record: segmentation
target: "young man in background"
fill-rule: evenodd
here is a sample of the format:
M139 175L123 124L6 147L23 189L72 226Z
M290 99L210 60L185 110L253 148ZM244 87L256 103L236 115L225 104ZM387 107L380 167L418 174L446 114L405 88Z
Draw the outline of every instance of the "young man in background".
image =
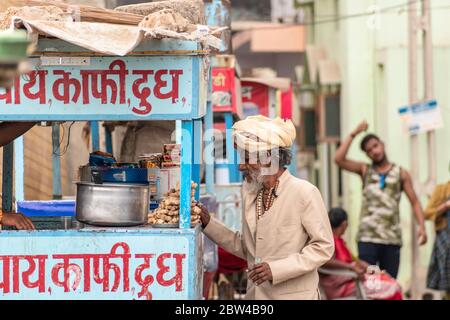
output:
M399 270L400 254L400 249L402 245L402 238L400 220L399 206L402 193L405 192L413 208L414 214L419 225L418 233L420 245L426 244L427 238L424 222L424 215L421 205L415 192L410 174L398 165L389 161L385 151L384 143L375 134L369 134L364 137L360 146L372 162L371 164L355 161L347 158L348 151L355 137L368 129L367 121L363 121L351 133L348 137L344 139L336 152L335 161L337 165L343 169L361 176L363 183L363 196L359 229L357 237L358 243L359 258L373 265L378 264L380 268L387 271L392 277L396 278Z

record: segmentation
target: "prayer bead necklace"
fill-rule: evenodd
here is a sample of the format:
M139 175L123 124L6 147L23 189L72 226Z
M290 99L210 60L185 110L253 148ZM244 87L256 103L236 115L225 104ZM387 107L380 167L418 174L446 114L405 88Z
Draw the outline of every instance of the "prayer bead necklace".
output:
M276 192L279 184L279 180L277 180L274 187L269 188L269 194L265 201L264 202L263 196L264 192L264 188L259 191L257 197L256 206L257 216L258 220L271 208L276 197Z

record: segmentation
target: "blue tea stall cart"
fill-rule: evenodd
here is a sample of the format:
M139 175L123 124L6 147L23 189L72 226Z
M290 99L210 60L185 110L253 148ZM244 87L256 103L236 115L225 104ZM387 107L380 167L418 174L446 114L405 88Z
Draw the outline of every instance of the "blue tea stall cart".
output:
M58 39L41 37L36 53L29 59L34 69L27 76L17 78L14 88L7 91L0 89L0 121L15 121L53 122L53 141L59 144L59 121L123 121L180 120L181 138L180 220L178 229L157 229L149 226L135 227L92 227L29 231L1 230L0 235L0 296L5 299L202 299L203 254L200 227L191 227L190 215L191 205L191 180L199 183L202 119L206 113L208 79L209 75L208 52L199 42L172 39L144 40L126 56L107 55L91 51ZM24 177L23 142L22 138L4 148L3 175L3 211L13 210L13 177L15 177L15 200L23 200L23 181ZM61 198L61 176L54 174L54 198ZM59 173L60 158L53 156L53 171Z

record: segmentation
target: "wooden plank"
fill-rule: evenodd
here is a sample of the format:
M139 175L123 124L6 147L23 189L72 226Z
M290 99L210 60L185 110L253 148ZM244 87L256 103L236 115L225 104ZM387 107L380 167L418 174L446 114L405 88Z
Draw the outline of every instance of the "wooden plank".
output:
M208 54L208 50L185 50L163 51L158 51L152 50L154 51L149 51L131 52L126 55L129 56L158 56L171 55L169 56L178 55L184 55L182 56L191 55L204 55ZM73 52L66 52L62 51L54 52L43 52L37 51L33 53L33 56L50 56L48 57L54 56L58 57L62 56L81 57L87 57L85 56L94 57L103 57L106 55L103 53L99 53L87 51Z
M117 11L93 6L83 5L77 5L76 8L80 11L74 12L74 18L78 19L82 22L90 22L107 23L127 25L138 25L143 20L144 16L137 14ZM48 6L52 5L57 7L66 12L72 12L74 7L74 6L57 1L47 0L19 0L23 5L34 6Z

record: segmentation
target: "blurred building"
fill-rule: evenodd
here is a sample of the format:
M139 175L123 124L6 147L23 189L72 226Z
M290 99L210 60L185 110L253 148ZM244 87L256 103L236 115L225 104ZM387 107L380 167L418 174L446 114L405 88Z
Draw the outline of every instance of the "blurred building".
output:
M306 29L301 25L282 24L286 19L282 18L283 15L290 16L289 13L277 8L277 1L256 1L245 0L232 3L232 24L233 36L232 47L242 69L244 75L251 73L251 70L257 68L270 68L274 70L279 77L288 77L295 81L296 77L295 70L295 66L304 64L304 58L306 39Z
M314 155L315 161L310 162L307 168L316 172L317 181L329 206L343 205L350 214L349 244L356 250L355 240L361 203L361 179L355 175L339 172L332 160L340 137L345 137L362 120L366 118L370 125L369 131L376 133L385 143L390 160L410 170L410 138L403 131L398 109L408 104L408 3L401 0L319 0L315 1L303 1L302 7L311 17L307 24L309 38L306 53L306 67L304 71L302 108L303 120L316 119L316 143L309 146L310 152ZM449 180L450 144L450 99L447 76L450 71L450 35L447 27L450 14L447 0L433 0L431 5L434 71L434 91L444 119L444 128L437 131L437 148L435 156L437 168L437 183ZM403 228L404 246L402 250L399 278L408 290L411 270L411 225L413 217L407 198L403 197L401 205L401 221ZM433 243L434 229L431 223L427 223L429 243L420 249L420 277L417 281L424 290L425 276ZM427 158L426 137L423 133L420 137L420 175L418 179L423 183L427 178ZM350 149L349 157L362 161L369 161L359 149L360 136ZM425 190L419 186L417 190L421 195L422 204L426 206ZM424 67L419 65L419 76ZM311 128L311 122L303 125ZM424 95L421 90L419 97Z

